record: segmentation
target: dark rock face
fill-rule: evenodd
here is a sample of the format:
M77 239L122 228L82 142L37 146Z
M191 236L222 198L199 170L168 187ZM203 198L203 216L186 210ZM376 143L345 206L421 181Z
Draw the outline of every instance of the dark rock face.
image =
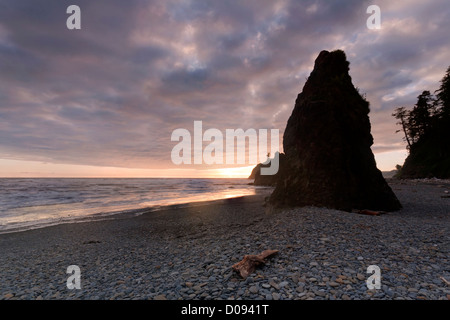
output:
M269 205L273 207L306 206L310 205L333 208L342 210L365 209L391 211L400 209L401 205L377 168L373 154L370 148L373 143L369 118L369 104L354 87L348 72L349 64L343 51L338 50L333 52L321 51L315 62L315 66L302 91L297 98L294 110L288 121L283 140L283 145L286 159L280 169L277 185L269 200Z

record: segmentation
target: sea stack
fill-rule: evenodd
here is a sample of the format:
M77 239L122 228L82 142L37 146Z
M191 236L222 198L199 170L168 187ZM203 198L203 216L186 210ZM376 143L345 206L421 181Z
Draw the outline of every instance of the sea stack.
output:
M250 179L254 179L254 183L252 183L256 186L275 186L278 179L279 174L280 170L274 175L262 175L261 172L261 168L264 167L270 167L271 163L270 162L267 164L260 163L256 166L255 166L251 173L251 175L247 178ZM285 158L283 153L276 152L277 157L278 155L279 167L280 167L284 166L284 162ZM274 159L270 159L271 161Z
M343 51L338 50L333 52L323 51L316 57L314 69L296 100L294 109L287 123L283 139L285 160L280 169L275 189L269 199L268 206L274 207L317 206L349 211L356 209L365 209L383 211L394 211L401 208L401 204L383 177L381 171L377 169L375 159L371 149L373 142L369 117L369 102L364 99L353 85L349 72L349 64Z

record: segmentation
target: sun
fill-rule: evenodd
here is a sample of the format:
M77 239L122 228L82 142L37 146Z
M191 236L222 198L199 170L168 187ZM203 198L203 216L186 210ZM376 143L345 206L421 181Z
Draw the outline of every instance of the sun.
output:
M252 169L253 171L254 166L245 166L247 167L227 168L216 169L217 175L218 177L225 178L247 178L250 176Z

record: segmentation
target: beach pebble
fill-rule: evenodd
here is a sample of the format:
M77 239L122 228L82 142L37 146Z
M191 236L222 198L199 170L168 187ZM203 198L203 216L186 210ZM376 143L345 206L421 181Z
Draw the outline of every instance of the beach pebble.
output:
M256 286L251 286L249 289L250 292L254 294L258 293L259 292L259 288Z
M7 299L13 298L14 296L14 294L10 293L6 293L5 295L4 293L4 298Z
M366 276L362 275L364 274L359 274L359 272L356 277L357 277L358 280L362 281L366 280Z
M329 286L333 287L337 287L340 285L336 282L332 281L328 283Z

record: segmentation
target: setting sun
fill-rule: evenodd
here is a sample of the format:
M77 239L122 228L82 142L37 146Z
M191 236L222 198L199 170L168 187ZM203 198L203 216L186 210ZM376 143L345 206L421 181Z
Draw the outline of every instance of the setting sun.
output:
M216 169L217 175L217 177L234 178L248 178L254 166L245 166L247 167L229 168Z

